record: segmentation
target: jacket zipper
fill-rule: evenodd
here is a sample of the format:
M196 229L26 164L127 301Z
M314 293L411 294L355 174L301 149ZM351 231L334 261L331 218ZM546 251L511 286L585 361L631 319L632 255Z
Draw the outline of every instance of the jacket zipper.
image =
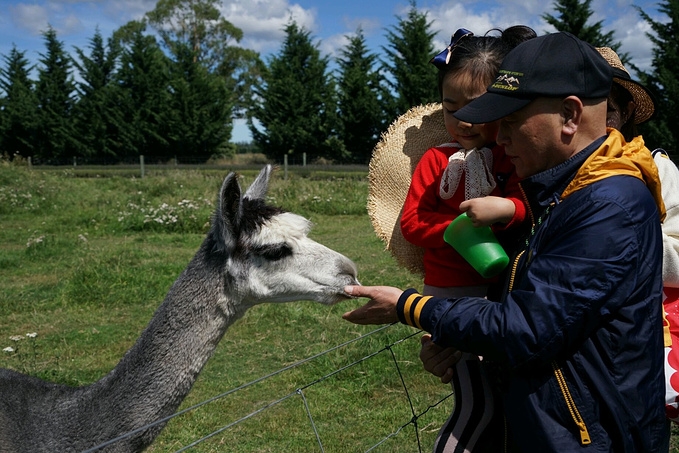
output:
M552 365L554 372L556 378L569 411L573 420L579 429L580 433L580 443L583 445L591 444L591 439L587 429L586 425L579 412L569 389L562 371L553 361Z
M508 284L507 291L508 293L512 291L518 267L519 262L522 256L525 252L525 250L522 250L522 251L518 253L514 260L511 271Z
M591 439L586 425L579 411L571 394L562 371L554 361L552 364L554 370L554 374L558 383L566 404L573 420L580 432L580 442L583 446L591 444ZM514 261L508 285L508 293L512 290L520 258L524 254L526 250L524 250L519 253ZM522 186L518 184L521 191L528 210L533 228L534 229L536 225L535 219ZM507 450L507 437L506 418L505 421L505 453ZM529 247L528 240L525 246Z

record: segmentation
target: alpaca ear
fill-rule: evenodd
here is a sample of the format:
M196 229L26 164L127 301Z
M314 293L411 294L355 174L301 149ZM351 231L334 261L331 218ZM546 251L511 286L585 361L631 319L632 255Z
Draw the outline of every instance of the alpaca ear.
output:
M260 172L256 179L249 187L246 191L244 197L254 200L257 199L264 199L268 190L269 181L272 171L272 165L266 165Z
M235 247L238 235L239 228L242 217L242 196L237 174L231 172L226 177L221 187L218 206L213 221L212 229L219 248L223 247L225 251L230 251Z

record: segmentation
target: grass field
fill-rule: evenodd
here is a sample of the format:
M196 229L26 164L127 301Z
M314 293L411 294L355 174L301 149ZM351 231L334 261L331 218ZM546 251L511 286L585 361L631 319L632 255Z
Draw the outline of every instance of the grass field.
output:
M218 189L228 169L188 170L151 169L145 177L92 170L32 170L0 165L0 350L0 365L67 385L86 385L106 375L133 343L203 239ZM430 452L437 430L452 408L451 398L429 410L449 393L449 388L422 370L419 360L419 333L405 326L393 326L234 392L172 420L149 451L160 452L175 451L258 410L265 409L189 450L201 452L321 452L315 430L325 452L366 452L394 432L400 431L370 452ZM190 407L373 331L374 327L359 327L341 320L341 314L362 302L352 300L330 307L303 301L278 305L262 305L252 309L230 328L180 409ZM274 175L269 194L269 201L311 219L315 226L310 236L356 261L361 283L421 287L420 279L397 267L374 233L365 209L367 190L366 171L307 170L283 176L281 171ZM244 188L251 182L258 170L242 170ZM418 413L417 432L407 424ZM671 452L679 452L675 432Z
M0 166L0 349L13 348L0 354L0 365L67 385L85 385L100 378L112 369L144 328L171 285L193 255L203 238L225 170L151 172L143 179L110 174L105 177L79 174L71 169L43 171ZM452 403L450 399L430 411L426 409L448 395L450 389L422 370L419 360L419 334L398 342L417 331L405 326L393 326L212 402L171 421L149 451L175 451L272 403L277 404L194 447L191 451L277 452L320 451L314 427L326 452L366 451L413 419L410 401L419 415L417 435L410 424L372 451L395 452L418 452L418 438L423 451L430 451L438 426L445 420ZM256 306L230 328L181 408L189 407L373 331L376 327L360 327L341 320L341 314L361 303L353 300L330 307L304 301L286 304ZM355 260L362 283L419 286L419 279L397 267L374 234L364 207L367 193L366 170L341 173L308 171L289 175L285 181L281 172L274 174L269 201L310 218L315 225L311 237ZM258 170L243 170L243 188L249 184ZM393 347L364 361L356 362L395 343ZM409 390L406 396L399 370Z

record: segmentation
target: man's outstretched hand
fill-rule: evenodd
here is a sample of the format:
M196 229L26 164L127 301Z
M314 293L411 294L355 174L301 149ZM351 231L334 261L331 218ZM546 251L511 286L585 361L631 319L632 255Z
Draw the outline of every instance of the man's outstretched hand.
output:
M403 291L395 287L381 286L346 286L344 290L349 295L353 297L365 297L370 299L366 304L352 311L345 313L342 317L346 320L356 324L390 324L399 321L396 308L397 303Z

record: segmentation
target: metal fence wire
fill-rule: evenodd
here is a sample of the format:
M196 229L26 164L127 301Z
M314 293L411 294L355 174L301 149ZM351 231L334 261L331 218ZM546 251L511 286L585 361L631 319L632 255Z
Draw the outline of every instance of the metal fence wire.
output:
M309 424L309 428L313 433L318 446L318 451L325 453L323 440L316 427L316 423L309 407L305 391L351 368L368 361L385 352L390 354L391 360L401 382L411 418L403 420L401 424L394 426L393 430L365 451L371 452L409 427L413 428L415 435L417 452L429 451L424 449L420 439L418 421L431 410L450 398L454 394L450 393L428 405L424 410L417 412L410 395L409 389L394 351L394 347L422 333L421 331L415 331L364 356L317 378L297 388L292 392L278 397L255 410L196 439L192 442L173 452L177 453L187 451L228 430L292 398L301 398ZM348 341L306 358L302 359L268 374L209 398L194 405L179 411L174 414L124 434L83 452L88 453L101 451L135 435L157 426L164 425L173 419L194 411L199 408L229 396L270 379L280 374L316 360L321 357L391 328L394 324L383 326Z

